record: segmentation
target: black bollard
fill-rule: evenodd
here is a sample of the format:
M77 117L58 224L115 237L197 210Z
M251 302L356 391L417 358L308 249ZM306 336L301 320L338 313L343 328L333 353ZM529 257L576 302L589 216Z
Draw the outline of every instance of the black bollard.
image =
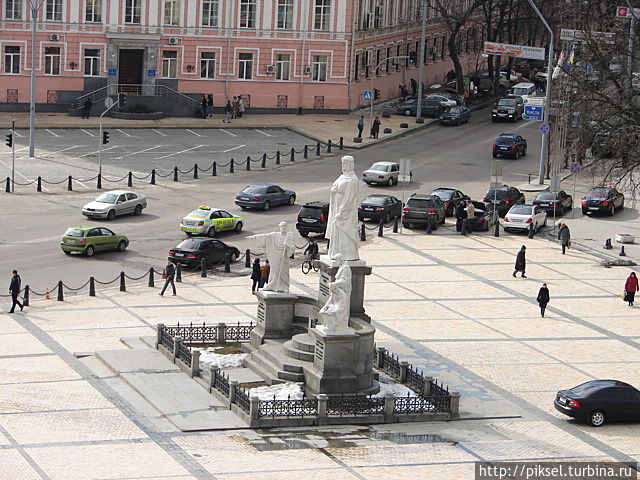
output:
M231 173L235 173L234 164L235 163L233 157L230 161L230 167L229 172Z
M120 290L121 292L125 292L126 290L125 279L125 275L124 271L121 271L120 276Z
M174 167L173 176L173 181L176 182L178 181L178 170L177 166Z
M494 225L494 234L493 232L494 237L499 237L499 227L500 225L498 220L496 218L496 223Z
M11 181L10 177L7 177L6 180L6 185L5 189L6 193L11 193Z
M194 168L193 177L194 179L198 179L198 163L194 164Z
M295 161L295 156L294 158L295 152L293 146L290 151L290 162L294 163L293 162Z
M534 239L534 229L533 224L531 224L529 225L528 234L528 238L532 239L533 237Z
M95 290L95 280L93 276L89 278L89 296L94 296L96 295Z
M342 150L344 149L344 138L341 136L339 140L339 149Z
M280 165L280 152L279 149L276 153L276 165Z
M250 249L246 249L245 256L245 268L250 268L251 266Z
M149 287L153 287L155 286L154 277L154 268L152 267L150 267L149 272L149 276L148 285Z
M152 169L151 174L151 178L150 183L151 185L155 185L156 183L156 170L154 169Z
M203 257L200 264L201 273L201 277L206 278L207 276L207 263L206 258Z
M431 220L429 219L428 218L426 228L426 232L427 234L431 234L432 232L433 224Z
M605 249L609 250L613 248L611 242L611 238L607 238L605 241L604 249Z
M362 241L366 241L366 231L364 223L361 224L360 233L360 240Z
M384 220L382 219L380 219L378 229L378 237L383 237Z
M225 253L224 266L225 264L224 271L225 273L229 273L230 271L230 253L228 252Z
M398 233L399 216L398 218L397 215L394 219L393 228L393 233Z
M30 289L29 285L26 285L24 289L23 301L23 305L25 306L29 306L29 299Z
M37 182L37 191L40 192L42 191L42 178L39 176L38 175Z
M176 276L175 281L179 283L183 282L182 281L182 268L180 263L177 263L176 268Z
M63 282L61 281L59 281L57 287L57 301L64 301L63 288Z
M304 148L304 152L303 155L306 160L308 157L308 145L305 144Z
M332 143L331 139L329 139L327 145L327 153L332 153Z
M214 161L212 165L212 176L217 176L217 162Z
M251 160L250 156L247 156L246 163L246 171L250 171L251 170L250 166L251 162Z
M102 176L100 172L97 176L97 189L102 189Z
M132 173L130 170L128 174L128 179L127 183L128 187L132 187L133 183L132 182L133 178L132 177Z
M320 156L320 150L321 146L320 142L317 142L316 149L316 156Z
M67 184L68 191L72 191L73 190L72 183L72 177L70 174L68 177L68 186Z
M263 154L261 164L261 168L266 168L266 164L267 156L266 154Z
M619 256L623 257L626 256L625 248L624 245L621 248L621 250L619 254Z

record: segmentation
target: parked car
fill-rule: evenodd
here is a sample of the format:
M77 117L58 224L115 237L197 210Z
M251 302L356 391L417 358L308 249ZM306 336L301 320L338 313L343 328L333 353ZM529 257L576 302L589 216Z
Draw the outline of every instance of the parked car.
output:
M488 231L498 220L496 215L494 215L492 204L486 204L482 202L472 201L474 208L474 218L468 220L468 227L473 231Z
M441 187L432 191L429 195L436 195L444 202L445 208L445 212L446 216L453 216L456 209L460 202L465 201L470 199L469 197L460 191L452 188Z
M107 228L95 226L76 226L67 229L62 238L61 243L61 247L64 253L68 255L75 253L83 254L88 257L92 257L96 252L110 250L116 250L122 252L127 248L129 241L127 237L123 235L119 235Z
M500 72L500 78L498 82L498 88L496 93L503 95L507 92L513 83L517 81L517 76L510 75L506 72ZM478 88L480 92L484 93L493 92L494 80L490 77L489 73L483 73L478 79Z
M307 237L311 233L318 233L323 235L326 233L328 213L329 211L329 202L319 201L305 203L298 214L296 228L302 237Z
M546 211L548 215L558 215L562 215L566 212L572 210L573 204L572 196L567 194L564 190L557 192L553 192L547 189L540 192L532 203L542 209Z
M582 214L587 215L594 213L607 213L612 216L618 210L624 208L624 195L614 188L604 187L599 187L595 188L592 188L582 200Z
M524 103L521 96L507 96L507 97L500 99L494 106L492 110L492 121L495 122L499 120L509 120L515 123L523 116L524 110Z
M640 421L640 391L628 383L615 380L592 380L571 388L558 391L554 401L554 407L560 412L568 416L585 421L592 426L597 427L604 425L608 421Z
M253 184L248 186L236 195L235 202L241 209L250 208L256 208L268 211L272 206L283 205L295 205L296 193L290 190L286 190L274 184Z
M192 238L190 239L185 239L169 251L169 258L172 262L177 263L193 268L198 268L201 264L202 259L205 258L208 265L222 264L228 251L231 263L236 262L240 255L239 250L235 247L224 243L216 239Z
M407 228L413 228L420 225L426 225L430 223L433 230L437 229L439 225L445 222L446 215L444 202L436 195L414 193L408 200L405 206L402 210L403 214L402 221L403 226Z
M526 82L520 82L512 87L510 91L510 95L516 95L522 97L524 103L527 104L530 97L536 97L538 92L534 83Z
M509 156L516 159L527 154L527 142L521 135L513 133L502 133L497 138L492 147L493 153L493 158L496 158L500 156Z
M446 92L439 92L435 93L432 93L426 96L427 100L431 99L435 99L439 101L443 104L447 106L455 106L459 104L459 97L452 95Z
M459 126L463 123L469 123L471 111L465 106L451 106L446 109L439 117L439 123L442 125L455 125Z
M520 192L517 188L509 186L504 186L499 189L489 189L483 198L483 202L486 203L495 204L499 215L501 216L505 215L512 206L518 204L524 204L526 203L524 194Z
M503 227L505 231L526 231L533 227L534 232L539 230L547 225L547 213L542 209L534 205L527 205L521 204L519 205L513 205L504 217L503 222Z
M369 185L373 183L386 185L388 186L392 186L398 182L398 178L400 167L400 163L394 162L383 161L374 163L369 169L364 171L361 179Z
M234 215L225 210L217 208L212 208L206 205L202 205L180 220L180 230L184 232L187 236L196 235L206 235L213 238L219 232L232 230L239 233L243 227L243 217Z
M387 224L391 219L402 216L402 202L394 196L388 195L370 195L364 199L358 207L358 219L362 221L369 219L376 221L382 220Z
M422 109L421 113L423 116L438 117L445 109L447 105L446 105L440 100L442 97L435 98L430 96L422 100ZM398 115L413 116L417 115L417 102L408 103L398 107L397 111Z
M141 215L142 211L147 205L146 196L141 194L126 190L113 190L104 193L99 196L95 200L84 205L82 210L82 214L89 219L98 218L105 218L111 221L118 215L133 214L137 216Z

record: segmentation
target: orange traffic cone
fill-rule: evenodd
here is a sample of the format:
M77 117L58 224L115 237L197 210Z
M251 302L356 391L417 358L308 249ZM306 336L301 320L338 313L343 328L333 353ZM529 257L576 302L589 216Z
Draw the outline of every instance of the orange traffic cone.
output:
M49 291L50 290L46 289L45 294L45 299L50 299Z

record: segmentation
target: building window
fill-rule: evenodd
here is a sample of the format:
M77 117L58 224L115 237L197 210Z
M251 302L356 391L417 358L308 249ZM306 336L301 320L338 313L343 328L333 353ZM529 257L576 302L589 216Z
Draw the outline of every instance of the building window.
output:
M252 79L253 57L253 53L239 53L239 59L238 78L248 80Z
M60 75L60 47L45 47L45 75Z
M397 58L395 59L396 71L399 71L400 69L400 63L401 59L399 58ZM396 57L402 56L401 55L401 45L397 45L396 48Z
M164 0L164 17L163 24L169 26L178 26L180 23L180 0Z
M276 57L276 80L287 81L290 79L291 54L278 54Z
M177 51L168 51L163 51L162 64L162 78L177 78Z
M390 65L391 61L389 59L391 56L391 47L388 47L386 50L386 56L385 73L388 74L389 74L390 70Z
M86 0L85 9L85 21L91 23L100 23L101 21L102 0Z
M359 53L358 55L357 53L355 56L354 64L353 81L358 81L359 79L360 58L360 57Z
M376 51L376 67L375 74L376 76L380 76L380 70L381 54L381 50L379 49L377 50Z
M410 44L407 43L405 47L404 54L406 56L405 61L405 69L408 69L410 64L409 62L410 48Z
M327 79L327 55L313 55L312 70L312 80L318 82L325 82Z
M5 46L4 53L4 73L9 74L20 74L20 46Z
M432 62L435 62L437 57L437 45L438 39L439 38L435 37L433 39L433 46L431 50L432 60Z
M46 0L45 15L45 20L50 21L62 21L62 0Z
M5 0L5 20L22 20L22 0Z
M203 0L202 7L202 26L218 27L218 18L219 0Z
M141 0L125 0L125 23L132 24L141 24Z
M216 54L215 52L201 52L200 59L200 74L201 78L207 78L211 79L215 78Z
M446 53L447 41L447 37L445 36L442 37L441 50L441 56L440 54L441 59L445 59Z
M84 49L84 76L99 76L100 72L99 66L100 62L100 49Z
M278 0L277 11L277 29L293 29L293 0Z
M240 0L240 28L256 28L256 0Z
M331 0L315 0L314 21L314 30L320 30L322 31L329 30L330 16L330 10Z

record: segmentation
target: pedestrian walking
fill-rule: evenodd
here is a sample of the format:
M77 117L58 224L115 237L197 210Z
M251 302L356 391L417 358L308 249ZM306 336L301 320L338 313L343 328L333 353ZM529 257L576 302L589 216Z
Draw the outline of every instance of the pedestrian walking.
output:
M458 232L462 232L463 223L466 218L467 214L464 202L461 202L457 205L455 213L456 223L456 231Z
M212 117L213 115L214 101L212 93L207 96L207 115L208 117Z
M206 119L207 115L208 102L207 98L203 93L201 101L201 114L203 119Z
M172 261L169 259L167 265L164 270L163 275L166 278L165 283L159 295L162 296L170 283L172 287L174 297L176 294L176 289L174 281L175 273L175 267Z
M376 116L372 124L371 131L371 137L375 139L378 139L379 132L381 123L379 117Z
M626 280L624 290L625 290L624 295L624 300L627 301L629 306L633 306L635 294L639 290L638 279L635 272L631 272L629 276Z
M252 286L251 290L253 294L259 286L261 275L261 268L260 261L257 257L252 264L252 272L251 274Z
M18 296L21 290L21 279L16 269L12 271L12 276L9 289L11 295L12 301L12 306L9 313L14 313L15 307L17 304L20 308L20 311L23 311L24 305L18 301Z
M233 112L233 108L230 101L227 101L227 103L224 110L225 112L225 118L223 119L223 123L231 123L231 120Z
M239 96L238 99L238 108L239 112L238 114L239 118L242 118L245 111L245 107L244 100L242 96Z
M239 108L238 99L235 95L233 98L232 105L233 117L234 119L238 118L239 114Z
M541 313L541 317L544 318L545 316L545 311L546 307L550 300L549 291L546 283L543 283L542 287L539 290L538 295L536 299L539 305Z
M412 95L415 96L417 95L417 82L414 78L410 79L410 83L412 92Z
M513 273L513 277L516 277L516 272L521 272L521 278L527 278L525 274L526 264L525 251L526 253L526 246L522 245L521 250L517 253L515 265L515 269Z
M471 200L466 202L465 208L464 206L466 215L462 225L463 235L466 235L467 233L471 233L471 221L475 216L475 208Z
M566 254L566 248L570 248L571 244L570 239L570 231L567 225L561 222L558 232L558 237L560 241L562 248L562 254Z
M408 96L408 92L405 86L404 85L400 85L400 95L402 99L403 103L405 101L407 96Z
M269 261L265 259L265 263L261 268L261 275L260 279L259 288L263 288L266 283L268 282L270 273L270 268Z
M90 117L90 113L92 106L92 102L91 98L87 98L83 105L82 116L82 118L87 119L91 118Z
M362 134L365 124L364 115L361 115L361 116L357 123L358 133L358 138L362 138Z

